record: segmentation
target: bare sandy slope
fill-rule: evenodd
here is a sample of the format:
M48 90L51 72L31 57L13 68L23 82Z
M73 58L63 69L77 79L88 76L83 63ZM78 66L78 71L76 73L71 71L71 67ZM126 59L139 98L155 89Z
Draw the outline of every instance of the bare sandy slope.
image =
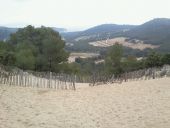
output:
M69 64L70 63L75 62L75 59L78 58L90 58L99 56L99 54L95 53L71 53L68 59Z
M142 41L140 40L136 40L136 43L134 43L130 41L126 41L127 38L123 37L119 37L117 38L116 38L105 40L93 42L89 42L90 45L98 47L109 47L115 45L117 42L122 45L126 47L132 48L133 49L144 50L148 48L153 49L160 47L158 45L146 44Z
M16 87L12 87L0 86L0 128L170 128L170 78L161 78L163 79L136 82L136 81L120 84L122 85L103 85L95 87L81 86L75 91L67 91L57 90L59 91L41 89Z

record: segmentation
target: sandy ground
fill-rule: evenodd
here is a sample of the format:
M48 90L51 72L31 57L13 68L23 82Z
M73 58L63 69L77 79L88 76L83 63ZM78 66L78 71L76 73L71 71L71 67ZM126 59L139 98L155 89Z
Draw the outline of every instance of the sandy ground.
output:
M118 84L110 85L103 85L95 87L89 87L85 85L79 86L76 91L66 90L52 90L31 88L17 87L0 86L0 128L170 128L170 78L163 78L158 80L138 81L133 81L119 85Z

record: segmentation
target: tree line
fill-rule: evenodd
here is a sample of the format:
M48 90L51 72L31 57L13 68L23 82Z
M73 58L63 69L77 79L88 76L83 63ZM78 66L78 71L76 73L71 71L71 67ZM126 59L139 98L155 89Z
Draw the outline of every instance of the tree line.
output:
M92 75L95 73L103 76L111 76L114 74L115 77L119 77L121 74L138 70L143 69L155 67L160 67L166 64L170 64L170 53L165 54L161 54L154 51L152 51L148 52L147 56L146 56L139 58L135 57L137 56L128 55L124 55L124 51L123 46L118 43L117 43L109 49L105 55L102 55L96 58L92 58L84 59L78 58L76 59L76 63L80 68L79 67L79 72L82 74L88 75ZM103 63L97 63L96 65L95 60L98 59L102 59L104 60Z

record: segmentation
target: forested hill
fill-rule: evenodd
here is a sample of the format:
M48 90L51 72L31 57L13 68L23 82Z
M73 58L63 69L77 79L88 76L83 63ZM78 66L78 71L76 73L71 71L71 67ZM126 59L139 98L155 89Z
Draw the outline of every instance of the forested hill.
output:
M125 31L129 30L135 27L136 26L130 25L123 25L109 24L101 24L103 25L96 26L92 28L86 30L81 33L85 35L92 34L105 33L110 32L108 33L113 33Z
M0 40L4 40L8 38L12 32L13 33L14 33L19 29L15 28L1 27L0 28Z
M85 46L86 43L86 47L89 49L93 49L93 47L89 46L88 43L91 42L103 40L110 39L118 37L125 37L131 39L129 40L133 40L136 39L144 42L145 43L155 45L159 45L160 47L156 49L157 51L164 52L170 52L170 19L164 18L158 18L149 21L140 25L135 26L131 25L121 25L109 24L105 24L93 27L84 31L79 32L65 33L62 34L66 41L67 42L75 44L74 47L77 45L79 45L78 49L79 48L81 48L80 44L81 45Z
M83 38L85 40L84 36L89 39L89 38L93 38L93 40L98 39L96 40L104 39L108 38L108 36L111 38L119 36L124 36L143 40L147 42L154 43L162 43L170 40L170 19L164 18L157 18L140 25L136 26L130 25L123 25L109 24L105 24L93 27L88 29L84 31L71 33L64 33L63 36L64 36L66 40L72 39L74 40Z
M66 40L67 41L72 42L82 40L88 41L91 40L100 40L104 39L117 37L120 36L125 36L130 38L134 38L142 40L146 42L158 44L167 42L168 41L169 43L170 37L170 19L164 18L158 18L147 22L141 25L136 26L134 25L124 25L108 24L104 24L93 27L83 31L73 32L66 32L68 31L64 28L60 28L52 27L53 30L62 33L62 35ZM12 28L4 27L0 27L0 40L3 40L8 38L10 34L15 32L19 29L17 28Z
M125 25L109 24L101 24L103 25L99 25L88 29L84 31L75 32L71 32L65 33L62 34L67 41L71 41L71 42L75 40L92 40L105 39L109 37L107 36L117 36L121 34L123 32L131 30L131 29L137 27L133 25Z
M158 44L163 43L167 41L170 42L170 19L162 18L157 18L159 19L155 19L145 23L132 29L131 30L126 32L125 35L129 37L134 38L140 39L153 44L153 43L156 44L156 43Z

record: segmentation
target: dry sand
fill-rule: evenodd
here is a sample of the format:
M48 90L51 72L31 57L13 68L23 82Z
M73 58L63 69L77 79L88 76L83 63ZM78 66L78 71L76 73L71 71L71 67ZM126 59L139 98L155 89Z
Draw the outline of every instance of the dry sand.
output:
M138 81L133 81L119 85L120 84L108 85L103 85L95 87L89 87L85 84L84 86L79 86L76 91L65 90L65 91L60 90L56 91L52 90L31 88L18 87L0 86L0 128L170 128L170 78L163 78L158 80Z

